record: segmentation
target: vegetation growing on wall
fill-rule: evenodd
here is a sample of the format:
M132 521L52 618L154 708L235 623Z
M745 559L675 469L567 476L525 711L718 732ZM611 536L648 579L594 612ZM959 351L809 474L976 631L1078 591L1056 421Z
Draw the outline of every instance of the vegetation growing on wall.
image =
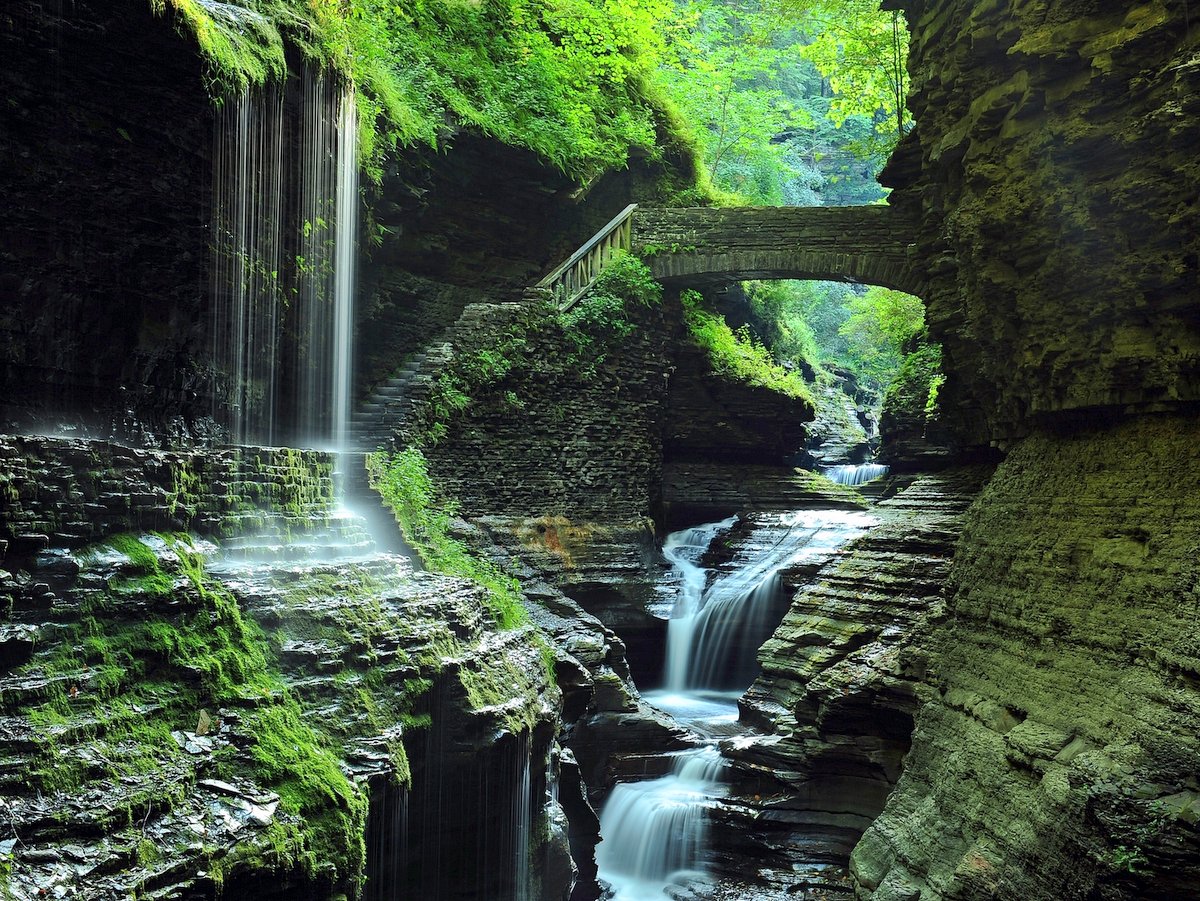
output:
M394 513L408 542L416 549L427 566L436 572L468 578L488 589L488 605L501 629L512 629L526 622L528 616L521 602L519 583L494 564L471 553L465 545L450 534L451 523L458 511L454 504L437 496L423 453L418 448L409 447L395 454L376 453L368 456L367 465L372 487L382 495Z
M586 177L605 168L624 166L631 146L654 151L660 116L652 79L672 17L669 0L490 0L478 3L432 0L404 4L375 0L242 0L217 6L190 0L149 0L157 11L173 10L180 27L195 37L208 63L213 95L222 96L285 74L284 43L298 47L306 57L340 72L355 88L359 101L363 151L369 170L376 170L382 155L396 146L420 143L438 146L454 127L467 126L538 153L570 175Z
M586 381L592 378L609 353L634 331L634 309L660 305L663 290L640 259L618 251L589 292L564 314L550 298L528 304L520 316L507 323L487 346L458 351L439 374L426 403L414 413L409 436L419 444L436 444L445 436L450 420L470 406L474 399L509 376L537 371L540 365L538 345L548 342L567 351L563 362ZM510 406L518 410L522 402L514 395L505 399Z
M924 326L924 305L919 298L891 289L830 283L786 282L745 282L752 328L779 359L801 361L809 365L820 379L823 368L840 367L854 374L860 386L880 398L897 376Z
M929 342L924 332L912 340L895 377L888 386L883 402L885 414L894 419L901 418L914 423L928 423L936 418L939 412L939 392L945 378L941 371L942 359L941 344Z
M25 671L46 678L50 687L42 701L28 708L28 718L36 727L37 752L28 779L41 791L77 791L92 781L134 779L173 771L190 761L177 735L200 728L205 716L224 710L234 712L233 739L217 742L206 777L230 780L248 772L260 786L278 791L283 816L271 824L267 864L297 870L334 884L361 885L367 799L341 771L329 737L307 723L297 702L280 679L268 640L257 625L243 616L234 597L205 575L202 558L187 535L138 536L125 533L84 551L82 559L101 561L116 554L120 574L84 596L79 622L66 628L61 641L25 666ZM149 806L178 803L187 784L176 778L152 778L153 795L128 794L128 806L111 809L109 826L120 828L145 815ZM68 753L57 744L56 736L89 729L88 754ZM230 862L214 859L210 865L215 879Z
M721 315L706 309L702 295L694 291L684 291L681 297L684 309L684 318L693 340L707 352L714 370L750 384L775 390L788 396L802 399L816 407L811 392L798 369L786 369L776 361L769 350L744 327L734 331Z

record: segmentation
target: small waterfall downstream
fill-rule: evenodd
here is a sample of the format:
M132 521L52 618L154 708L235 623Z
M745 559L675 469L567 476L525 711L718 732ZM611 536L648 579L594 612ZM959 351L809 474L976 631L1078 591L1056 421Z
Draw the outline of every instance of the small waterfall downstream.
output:
M718 740L738 735L736 700L757 675L756 650L777 626L786 608L781 572L793 568L815 572L847 543L876 522L868 513L816 509L785 514L758 514L731 561L715 571L701 564L713 542L728 535L738 522L735 517L669 534L662 549L672 568L678 594L668 627L665 685L661 691L646 692L643 697L695 732L700 747L676 755L670 774L653 780L615 785L603 809L597 860L601 878L614 887L614 901L662 901L671 886L705 879L707 811L726 793L720 777L725 764L716 746Z
M887 474L889 467L882 464L866 463L868 464L849 464L833 466L823 470L822 474L835 483L850 486L858 486L874 480Z
M597 848L597 861L601 874L614 888L616 898L625 901L662 901L664 887L670 883L701 876L707 829L706 806L720 791L719 777L725 761L713 746L680 753L669 776L646 782L618 784L605 805L601 829L605 839Z
M344 449L347 439L352 387L352 348L358 208L357 113L354 95L347 85L318 71L306 70L297 88L269 85L226 101L215 116L211 230L213 257L211 276L213 359L219 382L215 418L228 424L230 443L288 444Z
M754 549L752 559L736 561L739 565L709 582L709 572L699 566L696 549L730 526L730 519L668 536L662 552L682 574L683 590L671 614L668 630L665 688L670 692L745 689L757 673L756 649L768 638L782 616L784 603L780 573L783 569L823 561L862 529L870 518L861 513L841 511L805 511L771 517L760 532L746 543Z

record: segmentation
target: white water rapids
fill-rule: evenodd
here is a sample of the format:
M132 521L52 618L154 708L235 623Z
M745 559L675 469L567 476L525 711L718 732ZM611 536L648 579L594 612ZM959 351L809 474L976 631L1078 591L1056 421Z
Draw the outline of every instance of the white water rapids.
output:
M598 875L614 889L613 901L663 901L670 887L706 879L707 812L724 793L720 777L725 765L716 744L719 738L737 733L737 696L751 684L757 672L756 648L775 630L786 606L780 573L792 567L816 568L834 557L840 548L876 522L868 513L819 510L758 516L731 564L716 572L700 565L710 545L735 527L737 517L672 533L664 542L663 555L671 562L680 590L669 621L665 689L644 694L647 700L695 731L701 746L675 755L670 774L659 778L615 785L602 811L601 822L602 841L597 850Z

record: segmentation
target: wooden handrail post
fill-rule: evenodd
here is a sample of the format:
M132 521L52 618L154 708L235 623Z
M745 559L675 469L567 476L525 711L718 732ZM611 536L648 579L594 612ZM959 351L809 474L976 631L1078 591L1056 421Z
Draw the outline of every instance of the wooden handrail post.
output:
M619 249L632 250L632 216L638 204L630 204L568 258L534 286L533 290L538 292L547 291L558 300L561 312L567 310L591 287L612 258Z

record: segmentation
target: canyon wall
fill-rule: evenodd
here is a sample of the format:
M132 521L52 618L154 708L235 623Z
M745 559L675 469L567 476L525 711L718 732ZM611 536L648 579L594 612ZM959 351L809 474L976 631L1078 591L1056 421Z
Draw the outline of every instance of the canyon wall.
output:
M1198 436L1200 336L1197 122L1200 70L1196 19L1182 2L1103 4L1095 2L944 2L886 3L906 10L912 28L910 105L917 123L884 172L895 203L923 216L917 247L926 264L929 331L946 349L942 415L967 445L995 444L1009 453L969 513L950 571L945 619L911 645L923 698L903 776L852 855L859 897L879 899L1195 898L1197 847L1197 688L1195 563L1200 534L1195 514L1197 483L1187 466Z
M1196 201L1200 163L1195 151L1200 98L1195 25L1184 0L1107 4L1092 0L1039 0L1030 3L917 0L884 4L906 9L911 28L909 105L917 125L893 156L881 179L894 188L889 202L921 218L917 246L927 280L922 291L932 338L943 343L948 377L940 395L944 418L956 419L967 441L1008 443L1044 422L1116 412L1161 410L1200 400L1200 213Z
M243 448L215 453L133 451L102 442L9 438L0 441L0 754L6 821L0 829L1 892L19 901L49 896L118 899L135 894L317 899L349 895L387 899L394 884L418 887L429 897L510 896L524 879L533 898L566 898L576 877L567 842L586 860L588 811L573 761L560 768L556 739L561 725L560 670L577 716L593 703L594 679L569 651L552 651L532 625L498 631L486 590L471 580L414 572L406 559L375 551L361 521L335 508L330 455L284 449ZM620 662L600 627L580 612L563 641L595 668ZM585 838L574 840L548 780L556 780ZM616 675L606 694L619 703L622 683Z

